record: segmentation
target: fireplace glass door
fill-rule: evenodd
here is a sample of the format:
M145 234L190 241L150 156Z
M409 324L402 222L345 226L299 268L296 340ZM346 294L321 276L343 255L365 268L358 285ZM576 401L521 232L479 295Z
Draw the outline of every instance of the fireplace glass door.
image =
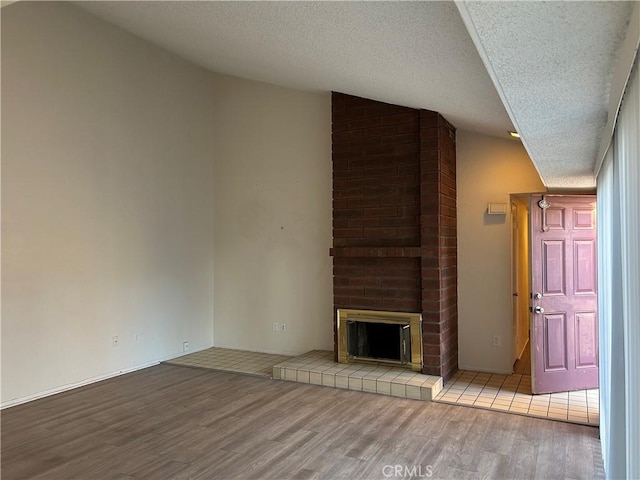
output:
M411 362L411 332L408 324L370 322L353 320L348 320L347 325L347 332L348 356L357 359L366 359L399 362L404 365Z

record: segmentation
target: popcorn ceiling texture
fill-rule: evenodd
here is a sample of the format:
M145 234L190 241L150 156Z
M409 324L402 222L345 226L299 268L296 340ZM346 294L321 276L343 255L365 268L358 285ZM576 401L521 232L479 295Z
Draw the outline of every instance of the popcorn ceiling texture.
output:
M83 8L140 36L215 72L308 91L338 91L398 105L438 111L459 128L492 135L504 135L512 124L453 3L454 2L134 2L75 2Z
M475 31L472 36L488 63L525 146L537 167L546 186L550 188L586 188L596 186L593 170L608 112L611 77L631 14L633 2L466 2L459 6L464 19L466 11Z
M337 91L398 105L439 112L460 129L502 137L516 125L528 152L548 189L591 188L595 185L593 171L607 117L611 76L635 2L229 2L95 2L74 2L81 7L195 63L215 72L307 91Z

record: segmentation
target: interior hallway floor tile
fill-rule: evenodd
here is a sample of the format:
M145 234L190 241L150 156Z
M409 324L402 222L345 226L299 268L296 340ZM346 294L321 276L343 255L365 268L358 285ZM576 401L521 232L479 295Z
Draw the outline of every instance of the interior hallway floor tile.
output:
M458 371L445 385L433 401L443 403L468 406L541 418L564 421L574 423L595 426L599 426L599 390L595 389L537 395L532 395L530 375L516 374L509 375L462 371Z

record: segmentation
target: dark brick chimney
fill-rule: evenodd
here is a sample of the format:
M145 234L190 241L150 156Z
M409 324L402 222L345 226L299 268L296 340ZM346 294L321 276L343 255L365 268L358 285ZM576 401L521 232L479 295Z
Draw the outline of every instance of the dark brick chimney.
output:
M436 112L397 106L334 92L332 98L333 216L334 309L349 308L423 313L423 373L449 378L457 368L457 270L455 140L455 128Z

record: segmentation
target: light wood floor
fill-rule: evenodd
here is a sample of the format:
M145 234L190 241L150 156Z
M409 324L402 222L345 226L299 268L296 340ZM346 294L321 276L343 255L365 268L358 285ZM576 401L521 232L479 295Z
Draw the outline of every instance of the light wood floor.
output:
M432 474L431 478L603 478L597 428L460 407L193 368L160 365L2 411L2 480L27 479L199 479L408 478ZM392 471L385 465L400 466L399 475L388 476Z

